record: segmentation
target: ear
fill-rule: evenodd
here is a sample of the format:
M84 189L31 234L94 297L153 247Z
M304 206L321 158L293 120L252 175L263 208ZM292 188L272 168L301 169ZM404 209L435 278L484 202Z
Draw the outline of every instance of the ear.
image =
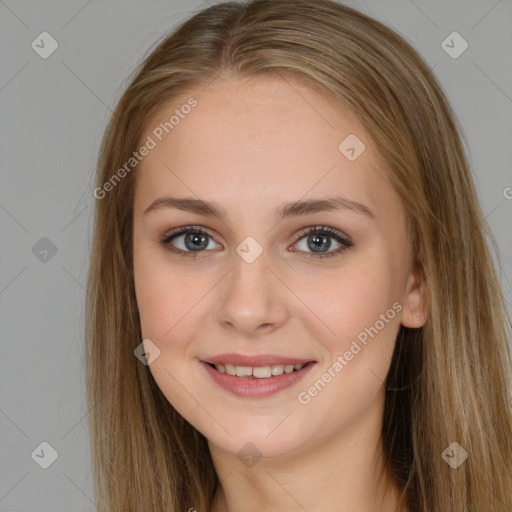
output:
M401 324L406 327L413 328L419 328L423 326L427 319L428 308L425 276L422 268L420 264L416 262L408 278L402 302L403 306L401 317Z

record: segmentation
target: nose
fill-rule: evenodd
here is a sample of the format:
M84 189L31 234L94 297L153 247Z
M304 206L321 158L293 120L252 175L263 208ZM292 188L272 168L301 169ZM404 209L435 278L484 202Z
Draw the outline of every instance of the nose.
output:
M233 257L233 267L223 281L219 302L216 312L217 320L225 329L231 329L244 336L251 337L269 333L282 326L289 314L287 289L281 278L275 276L280 273L270 266L269 250L264 250L255 261L249 263L236 253Z

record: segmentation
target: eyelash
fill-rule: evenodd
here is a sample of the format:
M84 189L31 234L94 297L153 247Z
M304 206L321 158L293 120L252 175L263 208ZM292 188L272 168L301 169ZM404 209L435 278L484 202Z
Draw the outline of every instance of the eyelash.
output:
M318 233L326 234L341 244L340 247L327 253L309 253L312 258L321 259L338 255L342 253L353 245L352 241L335 229L327 226L315 226L301 231L297 236L295 244L303 238ZM166 250L184 257L188 257L197 258L201 252L207 252L206 250L194 252L174 248L170 243L174 238L187 233L203 234L213 239L209 234L198 226L186 226L177 228L166 234L159 242Z

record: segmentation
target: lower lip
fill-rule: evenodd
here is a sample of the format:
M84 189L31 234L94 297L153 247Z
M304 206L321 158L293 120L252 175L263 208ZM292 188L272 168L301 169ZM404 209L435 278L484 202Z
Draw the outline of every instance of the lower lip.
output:
M216 383L224 389L237 396L247 398L262 398L270 396L292 386L302 379L311 369L314 366L315 362L308 363L299 370L288 374L284 373L281 375L263 379L255 378L246 378L234 376L219 371L212 367L204 361L200 361L201 364Z

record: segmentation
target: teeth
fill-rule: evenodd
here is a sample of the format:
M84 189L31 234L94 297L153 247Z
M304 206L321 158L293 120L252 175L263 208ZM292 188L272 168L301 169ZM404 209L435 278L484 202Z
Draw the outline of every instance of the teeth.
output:
M284 370L284 365L274 365L270 367L271 371L271 374L274 375L274 376L283 374ZM254 373L254 370L253 371L253 375L257 376L259 376ZM269 377L271 375L266 375L266 377ZM257 369L257 368L255 369L256 371Z
M236 375L239 377L247 377L252 375L252 368L250 367L239 366L235 366Z
M252 368L251 374L255 377L260 378L268 378L272 376L272 369L269 365L265 367L260 367ZM276 372L274 375L279 375L281 374Z
M285 365L276 365L259 367L236 366L228 364L214 364L215 368L222 373L226 373L230 375L247 378L257 378L261 379L266 378L270 378L273 376L278 376L284 373L291 373L295 370L300 370L305 364Z
M225 366L226 373L227 373L230 375L236 375L236 371L235 366L227 364Z

